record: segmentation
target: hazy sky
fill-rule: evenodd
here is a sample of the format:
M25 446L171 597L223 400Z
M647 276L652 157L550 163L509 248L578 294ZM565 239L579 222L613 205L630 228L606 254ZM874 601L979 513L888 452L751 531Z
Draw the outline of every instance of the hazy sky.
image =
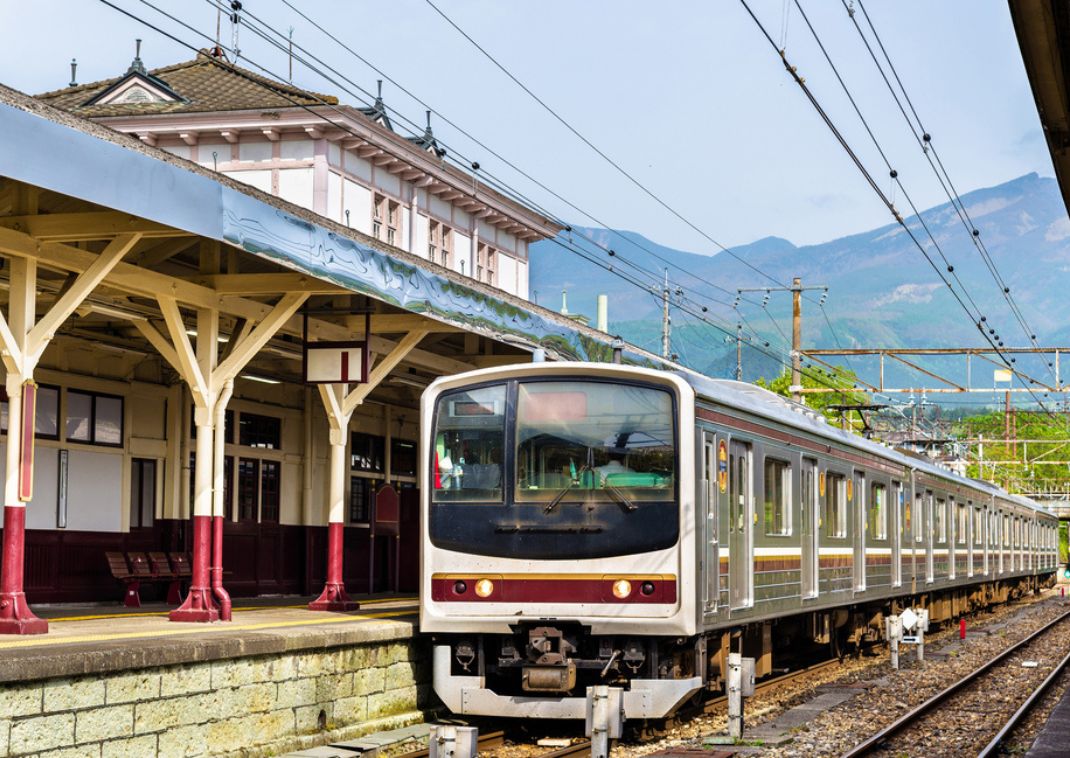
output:
M889 222L888 215L806 101L738 1L703 2L435 0L443 10L583 134L709 235L730 246L777 234L800 244L827 240ZM325 0L295 0L295 4L400 83L504 156L602 221L684 249L713 252L713 246L621 177L489 63L423 0L329 2ZM1030 171L1052 172L1005 1L869 0L866 5L959 191L995 184ZM142 58L150 68L188 59L193 53L95 0L0 0L4 45L0 46L0 82L33 94L67 84L70 58L77 57L80 83L119 75L130 65L136 36L144 39ZM927 207L944 199L839 0L801 1L919 207ZM784 0L752 0L753 7L791 59L881 181L890 181L793 5L784 24ZM244 8L283 32L294 26L294 40L370 91L379 76L303 21L279 0L244 0ZM436 121L435 132L450 147L574 224L594 223L548 195L446 125ZM160 6L213 36L217 12L208 0L160 0ZM286 76L287 57L242 28L238 43L247 59ZM136 0L112 1L201 48L209 44ZM359 99L295 63L294 82L359 105ZM386 102L422 126L424 108L387 83ZM231 43L231 23L224 19L222 42Z

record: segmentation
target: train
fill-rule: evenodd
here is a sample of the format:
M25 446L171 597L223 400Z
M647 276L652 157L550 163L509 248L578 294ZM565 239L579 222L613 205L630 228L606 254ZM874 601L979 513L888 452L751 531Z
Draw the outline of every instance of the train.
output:
M611 363L538 362L483 369L438 379L426 389L421 402L421 632L431 636L434 692L453 713L528 718L583 719L587 688L601 683L622 689L625 719L659 719L724 688L729 650L755 659L755 676L774 674L798 658L823 652L841 656L884 641L886 617L907 607L926 607L933 623L1051 586L1058 567L1057 519L1038 505L989 483L958 475L924 457L885 446L829 425L820 413L756 386L694 374Z

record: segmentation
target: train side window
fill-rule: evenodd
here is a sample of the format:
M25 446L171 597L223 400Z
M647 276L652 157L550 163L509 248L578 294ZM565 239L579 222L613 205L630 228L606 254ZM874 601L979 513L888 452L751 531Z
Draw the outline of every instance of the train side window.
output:
M875 483L871 484L871 493L869 506L870 530L873 539L880 540L887 540L887 513L886 490L884 484Z
M982 509L979 507L974 507L973 516L973 544L980 547L983 543L983 518Z
M925 530L924 502L924 495L920 492L915 494L915 525L914 536L915 542L920 543L923 541L923 533Z
M1003 543L1004 547L1010 547L1010 538L1011 534L1010 525L1010 517L1008 514L1004 514L1003 519Z
M826 476L826 535L831 538L845 538L847 534L846 485L846 478L842 475L830 473Z
M943 543L947 541L946 504L946 501L942 499L937 499L934 515L934 528L936 541Z
M956 503L956 543L966 545L966 534L968 526L967 511L967 506L963 503Z
M791 468L789 463L766 457L764 464L764 480L765 495L764 502L765 524L765 534L769 536L789 536L791 532Z

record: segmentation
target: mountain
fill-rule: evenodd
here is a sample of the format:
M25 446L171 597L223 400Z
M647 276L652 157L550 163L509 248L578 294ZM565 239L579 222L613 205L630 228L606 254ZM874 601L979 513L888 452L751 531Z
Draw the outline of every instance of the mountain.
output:
M672 288L682 287L685 308L694 312L706 305L705 317L733 331L740 316L732 307L737 288L775 286L763 273L784 284L799 275L805 285L828 285L824 316L818 304L821 292L809 292L803 306L803 344L807 347L956 347L985 345L975 325L900 225L891 225L815 245L797 246L782 238L767 238L711 256L666 247L635 232L573 227L573 240L588 238L615 251L614 257L590 244L582 245L618 272L648 282L661 276L667 259ZM1070 335L1070 223L1056 181L1031 173L1000 185L967 193L962 197L967 214L1030 327L1042 345L1065 345ZM559 309L562 289L567 289L569 311L594 317L597 293L609 295L610 331L647 348L660 350L662 296L626 281L548 240L532 246L531 288L541 304ZM917 217L907 218L908 227L945 277L959 277L967 295L961 295L971 311L974 303L1006 345L1024 346L1029 343L955 208L948 202L920 213L936 242L935 246ZM673 350L689 365L717 376L731 375L735 369L735 345L725 343L725 333L700 323L695 316L673 307ZM762 292L747 293L739 308L749 333L784 357L790 328L790 293L772 292L764 309ZM752 349L744 359L746 379L778 371L777 360ZM950 274L940 253L954 269Z

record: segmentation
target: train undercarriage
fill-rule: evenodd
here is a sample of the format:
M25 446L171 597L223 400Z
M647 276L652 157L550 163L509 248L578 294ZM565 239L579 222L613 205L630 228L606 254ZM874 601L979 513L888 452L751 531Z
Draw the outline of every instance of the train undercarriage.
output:
M581 623L546 620L513 626L509 635L444 635L435 637L435 688L454 713L556 718L583 718L586 687L603 683L624 689L627 718L662 718L684 703L723 691L729 650L755 659L755 675L759 678L790 670L824 658L849 656L885 642L885 617L909 607L927 607L931 624L941 624L964 615L1016 599L1054 583L1054 574L992 581L966 587L945 589L754 622L693 637L595 636Z

